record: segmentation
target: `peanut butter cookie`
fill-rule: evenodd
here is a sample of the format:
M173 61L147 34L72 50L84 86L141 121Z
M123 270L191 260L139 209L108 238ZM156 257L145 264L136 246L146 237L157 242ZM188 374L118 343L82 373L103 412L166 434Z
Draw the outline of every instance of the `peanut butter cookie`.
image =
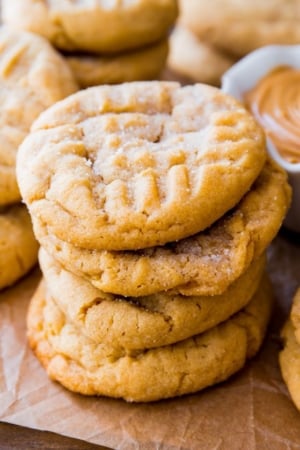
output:
M291 398L298 410L300 410L300 345L295 335L295 329L290 319L288 319L283 328L281 334L283 340L284 346L283 350L279 353L279 362L282 376L290 394Z
M240 103L216 88L200 84L182 87L176 82L153 81L125 83L121 85L93 87L77 93L51 107L36 120L31 132L23 142L19 150L18 165L18 180L23 197L31 213L47 226L50 233L74 245L91 250L133 250L160 245L189 236L208 227L236 204L249 189L262 169L266 159L265 141L264 134L251 115Z
M86 250L59 239L49 232L46 226L34 216L33 221L35 233L42 246L67 269L86 278L94 285L103 291L126 296L142 296L172 289L177 293L185 295L218 295L224 292L234 280L238 278L257 257L263 253L277 233L289 207L291 196L291 189L287 181L287 174L276 164L269 159L251 189L234 209L208 229L189 238L163 246L138 251L116 252Z
M291 308L290 317L291 322L294 328L295 337L299 344L300 346L300 288L298 288L294 295Z
M170 36L170 49L167 62L167 66L175 73L188 78L193 81L211 84L220 87L222 74L231 67L235 61L235 59L221 51L203 39L199 39L192 31L180 24L177 24Z
M284 0L270 0L266 1L256 0L247 1L241 0L213 0L208 2L205 0L180 0L181 20L183 24L193 31L200 39L203 38L213 45L238 57L243 56L255 49L266 45L277 44L296 44L300 43L300 30L298 25L300 17L299 0L290 0L288 3Z
M168 53L168 40L165 39L150 46L140 48L129 52L125 52L107 56L101 55L65 54L65 58L69 65L77 81L82 88L102 84L112 84L133 81L157 79L165 65Z
M264 255L252 264L248 270L226 290L224 294L217 296L198 296L184 297L176 294L170 295L166 292L160 293L145 297L130 297L126 298L103 293L81 278L76 276L65 270L41 248L39 256L40 265L43 273L46 286L46 296L50 295L69 320L80 329L82 333L97 343L103 342L116 347L131 349L140 349L157 347L173 343L203 332L224 321L241 309L249 302L257 289L265 267L265 259Z
M225 380L243 367L247 359L253 357L260 347L264 337L271 312L272 294L269 283L265 280L247 307L228 320L204 333L171 345L150 349L127 351L103 344L98 344L83 335L80 330L69 321L52 299L45 297L44 286L41 285L32 300L28 314L28 335L30 345L45 368L50 378L57 381L70 390L87 395L101 395L124 398L128 401L147 402L198 391L206 387Z
M89 0L74 1L69 0L2 0L3 21L13 27L30 31L45 36L55 47L65 50L82 50L94 52L112 53L135 48L156 42L166 36L177 17L178 9L176 0L140 0L130 1L116 0L112 1L102 0L93 1Z
M77 85L67 64L59 54L42 38L29 33L10 30L6 27L0 27L0 99L1 103L0 124L0 206L19 201L21 197L17 183L15 171L16 155L18 147L28 133L31 125L41 112L54 103L77 90Z
M27 273L37 262L38 244L33 233L30 217L25 206L20 204L4 207L0 208L0 289L11 285Z

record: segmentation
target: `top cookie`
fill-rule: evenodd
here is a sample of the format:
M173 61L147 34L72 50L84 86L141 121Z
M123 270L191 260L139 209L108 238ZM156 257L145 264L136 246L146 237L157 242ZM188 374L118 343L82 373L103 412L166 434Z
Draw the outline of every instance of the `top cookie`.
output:
M48 109L35 123L30 134L22 143L17 164L18 180L23 197L33 216L37 216L57 237L84 248L115 250L136 249L159 245L186 237L206 228L237 203L260 173L266 158L265 143L263 132L248 111L238 102L218 89L203 85L181 87L178 83L154 81L129 83L121 85L96 87L81 91Z
M174 23L178 13L177 0L171 0L82 0L78 1L66 0L2 0L3 22L14 27L27 30L42 35L51 41L56 47L66 50L83 50L92 52L111 53L135 48L155 42L166 36L170 28Z
M20 195L16 180L15 169L15 162L17 150L19 145L28 133L32 123L42 111L52 104L77 90L77 86L68 65L52 47L42 38L26 32L20 32L11 30L6 27L0 27L0 98L1 102L0 125L0 205L16 202L20 200Z
M290 0L288 3L284 0L270 0L266 1L256 0L249 1L235 0L213 0L208 2L205 0L180 0L181 21L185 25L200 37L228 52L237 56L242 56L261 46L273 44L295 44L300 42L300 31L299 27L300 9L300 4L299 0Z

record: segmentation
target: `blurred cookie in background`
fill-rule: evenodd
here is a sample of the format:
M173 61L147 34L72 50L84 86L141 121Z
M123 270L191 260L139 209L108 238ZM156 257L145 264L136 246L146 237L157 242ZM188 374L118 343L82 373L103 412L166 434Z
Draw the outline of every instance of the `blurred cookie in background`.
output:
M272 44L295 44L300 43L300 31L299 27L300 11L300 0L287 1L283 0L269 0L265 2L258 0L246 0L242 1L228 0L213 0L208 2L204 0L180 0L180 22L194 32L200 39L204 39L221 50L234 55L239 58L259 47Z
M26 274L37 262L37 258L38 244L33 233L30 216L25 205L19 204L0 208L0 289L7 287L11 285Z
M300 44L300 31L298 26L300 15L300 0L294 0L288 4L283 0L271 0L267 2L245 0L237 2L233 0L213 0L209 2L202 0L179 0L180 13L176 26L171 35L169 56L167 65L173 76L186 77L185 82L201 82L219 86L221 82L222 75L236 62L241 58L259 47L274 44Z
M4 205L19 202L21 198L17 184L15 172L16 155L18 147L29 131L31 124L43 110L57 101L76 91L78 87L68 66L64 60L46 40L31 33L13 30L3 25L0 29L0 97L1 101L0 120L0 205Z
M57 51L42 37L23 31L14 30L4 26L0 26L0 98L1 102L0 115L0 258L0 289L10 286L29 271L37 262L38 244L34 236L30 217L26 207L21 204L21 196L16 178L16 159L19 145L27 135L34 120L48 107L57 101L78 90L78 86L69 67Z
M113 84L136 80L152 80L159 76L165 65L168 53L168 39L166 38L152 45L131 51L110 55L102 55L82 53L74 54L64 54L65 58L71 69L77 81L82 88L102 84Z
M40 0L2 0L3 22L15 28L30 31L45 37L56 47L62 50L75 51L83 51L109 54L137 48L159 41L167 35L177 16L178 10L176 0L140 0L132 2L92 2L85 0L78 2L69 1L59 2L52 0L48 1Z
M298 410L300 410L300 332L299 321L300 299L300 288L298 288L293 299L290 314L281 331L281 336L283 343L283 348L279 354L279 362L281 373L290 395L291 399Z
M170 49L167 64L169 69L176 74L183 76L190 80L209 84L219 86L221 81L221 75L236 61L233 57L226 54L204 40L199 39L192 31L182 25L178 24L174 29L170 37Z
M3 0L3 22L16 29L30 31L46 38L57 49L67 55L67 59L80 86L85 87L101 84L110 84L141 80L158 79L165 64L168 50L167 43L170 31L174 25L178 15L178 7L177 0L140 0L132 2L92 2L85 0L78 3L67 1L63 2L38 0Z

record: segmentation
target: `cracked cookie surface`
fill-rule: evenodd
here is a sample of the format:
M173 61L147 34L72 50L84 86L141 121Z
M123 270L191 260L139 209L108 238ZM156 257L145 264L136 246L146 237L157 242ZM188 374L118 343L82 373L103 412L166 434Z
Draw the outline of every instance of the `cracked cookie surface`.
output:
M112 1L102 0L80 0L75 2L70 0L2 0L2 14L4 23L14 27L27 30L45 36L55 47L66 50L81 50L96 52L112 53L132 49L156 42L166 36L177 18L178 8L176 0L116 0Z
M79 247L95 250L132 250L160 245L189 236L206 228L236 204L249 189L262 169L266 159L264 134L251 115L242 105L216 88L200 84L182 87L177 82L128 82L121 85L94 87L77 93L51 107L36 120L30 134L23 142L18 153L18 180L23 197L32 215L38 218L57 237Z
M35 233L42 246L68 270L88 280L100 290L125 296L140 296L173 289L175 293L186 295L217 295L223 293L247 268L252 261L262 254L278 232L290 203L291 193L286 174L278 165L268 160L252 188L232 211L207 230L192 237L163 246L132 252L115 252L88 250L77 247L54 236L37 218L33 216L33 222Z
M67 64L59 54L43 39L30 33L11 30L7 27L0 27L0 99L1 103L0 122L0 205L3 205L20 201L20 194L16 179L15 166L18 147L28 133L31 125L41 112L54 103L77 90L77 85Z
M101 395L124 398L128 401L147 402L181 395L198 391L226 379L243 367L247 359L252 357L259 349L265 334L271 311L273 296L269 282L265 279L248 306L228 320L206 332L174 344L148 350L122 351L114 347L96 343L81 334L80 330L69 321L52 299L45 300L45 291L41 284L30 304L27 321L29 342L36 355L46 369L50 378L57 381L70 390L87 395Z
M104 293L83 279L72 274L64 269L41 248L39 256L40 266L44 277L46 288L46 296L50 295L69 320L75 324L81 331L85 335L97 343L103 342L116 347L131 349L151 348L169 344L179 341L200 333L226 320L235 313L245 307L251 299L258 287L265 267L265 259L264 255L254 262L246 272L221 295L217 296L193 296L187 297L176 294L160 293L144 297L130 297L126 298Z

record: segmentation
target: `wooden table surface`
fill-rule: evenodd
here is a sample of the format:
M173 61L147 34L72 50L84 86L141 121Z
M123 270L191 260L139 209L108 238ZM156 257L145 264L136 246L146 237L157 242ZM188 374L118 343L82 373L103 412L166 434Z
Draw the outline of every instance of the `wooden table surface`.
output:
M109 448L91 444L87 442L62 436L54 433L44 431L40 431L14 425L0 422L0 450L29 450L33 449L44 450L48 449L55 450L61 449L66 450L106 450Z

